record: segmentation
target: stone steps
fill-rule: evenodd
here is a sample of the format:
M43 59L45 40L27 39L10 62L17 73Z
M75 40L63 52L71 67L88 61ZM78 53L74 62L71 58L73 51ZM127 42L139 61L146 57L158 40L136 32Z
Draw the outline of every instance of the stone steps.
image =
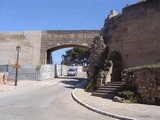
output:
M124 84L124 82L118 82L120 81L116 82L110 82L105 85L98 88L91 94L94 96L103 97L104 98L113 99L114 96L118 94L119 90L120 91Z

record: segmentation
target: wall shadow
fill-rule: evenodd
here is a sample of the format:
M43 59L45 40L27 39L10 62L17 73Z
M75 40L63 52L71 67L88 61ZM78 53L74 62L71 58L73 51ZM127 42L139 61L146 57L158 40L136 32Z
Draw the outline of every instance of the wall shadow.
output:
M83 90L83 87L80 87L81 83L85 80L87 79L85 78L76 77L72 77L68 76L70 77L66 76L67 77L58 77L64 79L65 79L67 80L63 80L59 82L66 84L67 86L64 87L67 88L74 89L78 87L78 88L82 88Z

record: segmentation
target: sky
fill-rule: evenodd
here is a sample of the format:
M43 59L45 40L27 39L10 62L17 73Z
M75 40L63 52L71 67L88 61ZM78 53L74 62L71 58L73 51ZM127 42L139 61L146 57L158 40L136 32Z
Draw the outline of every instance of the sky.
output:
M126 4L133 4L137 2L137 0L0 0L0 32L14 31L33 30L100 30L103 26L105 18L107 18L108 15L112 9L116 10L117 12L121 13L122 8L126 6ZM65 50L60 50L53 53L55 63L60 63L61 59L61 55L65 52L66 48Z

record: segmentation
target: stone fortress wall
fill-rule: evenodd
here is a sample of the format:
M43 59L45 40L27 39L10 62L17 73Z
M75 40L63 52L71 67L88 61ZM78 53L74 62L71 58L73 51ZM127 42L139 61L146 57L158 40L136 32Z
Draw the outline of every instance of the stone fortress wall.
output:
M31 65L46 64L48 59L48 57L51 53L52 51L67 47L72 47L76 46L90 48L92 42L94 37L98 36L100 31L98 30L49 30L43 31L29 31L9 32L0 32L0 65L9 64L15 64L17 55L16 48L19 44L21 46L20 57L20 65L24 65L28 64Z
M102 29L102 35L104 39L104 42L108 44L109 46L110 52L115 51L119 51L122 56L122 63L124 68L127 68L135 66L143 65L147 64L160 63L160 11L160 1L156 0L154 1L156 2L149 2L132 5L128 7L123 8L122 13L123 14L119 14L114 11L111 12L111 13L105 21L104 26Z
M16 48L19 44L21 46L20 57L20 64L30 64L34 65L39 64L41 41L41 31L22 31L18 32L1 32L0 35L0 65L9 64L15 64L17 56L17 53Z
M160 105L160 82L159 78L160 78L159 74L160 70L159 68L147 68L132 70L128 69L129 73L123 73L121 77L121 73L124 69L133 67L160 63L160 6L160 0L153 0L146 2L137 4L125 7L122 11L122 14L118 14L116 11L112 10L110 14L106 19L103 27L101 31L101 35L98 40L101 42L97 42L97 39L94 39L93 43L99 43L93 45L91 49L91 54L90 58L96 58L90 63L89 69L92 73L89 74L90 80L94 80L93 72L102 52L104 51L104 47L99 46L109 46L109 54L115 51L119 52L122 58L122 64L119 64L122 68L117 72L118 69L113 64L113 70L111 74L111 78L110 81L117 81L121 80L113 77L120 75L119 78L122 77L122 81L125 81L126 85L132 87L136 88L139 95L142 103L152 104L156 104ZM100 87L104 85L103 83L99 84L98 79L96 79L96 86ZM103 43L102 41L100 38L103 38ZM104 79L100 80L103 81ZM132 79L129 78L132 77ZM109 74L111 73L106 73Z

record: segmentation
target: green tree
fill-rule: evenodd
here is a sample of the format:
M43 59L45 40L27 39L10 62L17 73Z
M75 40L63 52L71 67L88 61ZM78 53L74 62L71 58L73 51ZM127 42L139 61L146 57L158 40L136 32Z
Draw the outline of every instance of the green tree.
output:
M78 48L73 47L75 48L66 51L66 52L67 53L62 55L63 61L62 59L62 64L69 65L77 65L88 66L89 54L89 50L84 48L80 48L76 47Z

